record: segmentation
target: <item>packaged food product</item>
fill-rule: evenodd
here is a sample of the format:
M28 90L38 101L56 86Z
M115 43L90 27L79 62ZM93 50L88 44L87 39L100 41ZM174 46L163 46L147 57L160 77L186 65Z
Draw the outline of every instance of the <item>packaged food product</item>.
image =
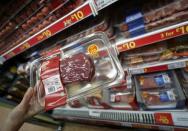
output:
M129 110L136 109L138 108L136 100L136 95L134 83L130 82L131 83L125 83L122 85L110 88L108 91L108 95L107 93L108 99L108 103L113 109L122 110Z
M156 105L154 106L166 104L170 103L170 104L175 102L176 104L177 98L177 97L174 91L174 89L169 89L171 90L155 91L143 91L141 92L141 96L143 100L144 103L149 106Z
M88 108L101 109L108 109L112 107L110 106L107 98L108 94L107 90L109 89L98 89L96 90L92 93L91 93L85 97L85 102L86 100L87 106Z
M53 108L54 104L55 103L55 107L56 106L64 105L66 102L67 94L66 96L66 91L61 80L59 68L60 63L59 58L59 56L52 58L48 60L46 60L41 63L40 72L40 76L43 87L39 87L42 88L44 88L45 92L45 109L49 110L49 109ZM48 101L52 101L52 100L55 102L53 103L52 103ZM55 99L57 100L55 101L54 100L54 98Z
M47 110L63 105L68 102L75 100L77 100L91 92L95 89L105 88L114 86L122 82L124 75L123 71L116 55L114 55L115 50L111 46L111 45L106 37L103 33L96 33L98 34L93 34L76 41L65 46L60 50L49 52L45 56L38 59L33 62L30 67L31 79L31 86L37 85L37 80L40 79L44 89L40 89L41 87L38 90L39 101L41 101L41 103L45 103L45 109ZM42 93L40 91L46 91ZM40 100L40 96L42 97Z
M186 68L181 68L183 69L176 70L176 72L178 76L179 80L183 90L186 97L187 99L188 97L188 71L187 73Z
M170 74L165 73L155 73L157 74L143 75L139 76L138 79L139 85L141 89L148 89L157 88L155 89L159 88L157 89L163 88L167 88L171 86L169 85L173 82L172 81L169 75Z
M180 85L180 84L174 71L167 71L169 72L155 73L147 75L153 77L153 79L155 79L154 76L161 76L158 78L159 80L156 84L156 81L149 78L148 76L147 82L143 83L140 84L139 78L141 77L139 76L135 76L134 78L136 86L137 93L136 94L138 103L139 103L142 108L147 109L165 109L170 108L168 109L179 108L183 108L185 105L185 97ZM159 87L163 85L164 87L164 82L162 82L160 77L162 76L163 75L167 75L167 73L170 79L169 87L167 88L158 88ZM150 84L150 87L154 87L153 89L149 88L149 90L143 90L148 88L148 86L143 87L144 83L145 85ZM157 85L157 88L156 87Z
M144 46L144 47L133 50L127 51L129 52L124 52L120 54L120 58L123 65L128 66L138 66L144 64L146 64L154 62L158 62L162 57L162 53L166 50L167 46L165 42L160 42L162 43L157 43L153 45L148 46ZM164 58L166 58L165 56Z

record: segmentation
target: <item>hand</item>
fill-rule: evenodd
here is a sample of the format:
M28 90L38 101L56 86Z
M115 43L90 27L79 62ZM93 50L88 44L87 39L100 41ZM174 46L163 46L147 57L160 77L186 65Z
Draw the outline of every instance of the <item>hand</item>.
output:
M20 104L16 106L13 110L9 115L7 118L6 123L5 121L4 127L2 131L17 131L21 127L25 120L35 115L43 110L43 107L41 107L37 99L37 95L36 88L32 88L30 87L25 94Z

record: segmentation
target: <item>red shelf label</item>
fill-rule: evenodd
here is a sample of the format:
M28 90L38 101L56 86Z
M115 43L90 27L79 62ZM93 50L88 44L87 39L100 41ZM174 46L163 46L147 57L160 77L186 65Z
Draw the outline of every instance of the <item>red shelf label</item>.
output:
M147 73L159 71L163 71L168 70L168 66L166 65L163 65L159 66L149 67L144 69L144 73Z
M185 26L181 26L174 29L170 29L166 31L159 33L148 36L138 39L134 40L135 41L130 41L126 43L122 43L122 44L117 46L119 52L121 52L129 50L140 47L154 43L165 40L175 37L183 35L188 34L188 25L183 25Z
M30 39L25 43L17 47L17 48L5 55L4 56L4 57L6 60L9 59L14 56L26 50L31 47L48 38L65 29L80 21L89 16L93 13L92 12L90 5L88 4L90 3L86 4L82 7L72 13L66 17L60 20L53 25L48 28L42 32Z
M156 124L163 125L174 125L171 114L169 113L155 113L154 115Z

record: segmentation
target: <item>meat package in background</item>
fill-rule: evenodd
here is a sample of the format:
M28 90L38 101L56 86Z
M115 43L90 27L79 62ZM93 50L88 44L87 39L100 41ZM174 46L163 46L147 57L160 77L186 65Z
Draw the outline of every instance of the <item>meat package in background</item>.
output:
M171 80L170 76L166 73L161 73L163 74L157 74L147 75L143 75L138 77L139 85L141 89L147 89L158 88L169 87L170 83L171 85Z
M59 67L60 62L60 58L57 56L58 57L51 58L47 60L44 60L41 65L40 77L43 85L44 86L39 88L44 88L45 94L44 98L45 102L45 109L48 110L52 109L56 107L61 106L66 104L66 99L67 97L65 89L61 81Z
M88 94L85 98L88 108L99 109L107 109L111 108L109 104L106 96L107 96L107 90L104 90L98 89Z
M133 102L135 97L134 96L131 92L120 92L116 93L112 93L110 96L110 102L115 103L129 103Z
M169 89L171 90L157 91L144 91L141 93L141 97L142 97L144 103L149 106L152 105L162 105L164 104L176 102L177 98L177 96L174 91L173 89Z
M79 53L74 55L73 55L69 57L65 58L61 60L60 67L61 77L63 84L68 84L73 82L84 81L91 81L95 73L95 69L94 64L91 58L83 53Z

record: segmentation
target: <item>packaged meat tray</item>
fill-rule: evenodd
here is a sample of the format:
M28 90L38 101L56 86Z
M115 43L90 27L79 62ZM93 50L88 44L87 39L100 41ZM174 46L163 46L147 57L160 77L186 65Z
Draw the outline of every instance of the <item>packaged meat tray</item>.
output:
M123 66L127 67L136 67L153 64L156 64L163 61L169 61L184 58L188 57L188 50L187 39L180 41L175 38L173 39L153 44L153 45L146 46L133 50L128 51L126 52L122 52L120 55L120 59Z
M170 74L166 73L154 73L156 74L142 75L137 77L138 81L138 82L140 89L144 90L145 88L145 90L148 89L157 89L170 88L172 83L171 76Z
M109 88L115 86L123 81L124 75L123 69L121 67L115 52L114 48L112 48L105 34L101 33L96 33L98 34L93 34L76 41L65 46L59 50L51 51L53 52L48 52L45 56L33 61L30 67L30 82L32 87L36 86L38 93L39 100L45 108L47 110L53 109L53 108L64 105L68 102L78 99L82 98L82 97L87 95L95 89L105 88ZM41 85L43 86L39 86L39 82Z
M108 94L109 98L108 97L109 101L109 105L114 109L121 110L133 110L138 109L137 103L136 100L136 94L134 85L130 86L132 87L127 88L127 85L122 85L124 86L119 86L109 89L109 96Z
M187 68L188 67L177 70L176 71L177 74L180 82L182 86L182 88L185 94L186 98L188 98L188 72Z
M138 5L132 7L133 9L136 8L140 9L140 10L133 13L127 13L122 19L122 15L119 19L121 20L116 20L120 23L115 24L115 26L118 30L119 31L119 35L124 37L127 38L136 36L149 32L179 23L187 20L188 12L188 1L186 0L182 0L168 1L158 0L160 1L156 1L154 5L153 2L144 3L144 5L139 7L138 8L139 3ZM127 9L123 11L126 12ZM127 19L129 20L127 23ZM136 22L137 24L134 23ZM131 19L131 23L130 21Z
M140 76L135 76L134 78L136 86L136 91L137 101L142 108L145 109L168 109L183 108L185 105L185 97L181 88L180 84L174 71L170 71L166 72L151 74L147 75L161 75L168 74L171 80L170 88L155 88L148 90L144 90L143 87L140 86L139 79ZM152 87L156 87L155 82L151 80L146 83L145 82L146 88L148 88L147 84L151 86Z
M88 109L89 108L96 109L110 109L111 107L109 104L108 100L108 96L109 94L108 89L98 89L94 91L93 92L88 94L88 95L84 97L87 104Z
M150 63L158 62L162 56L163 52L165 52L167 48L167 46L166 42L159 42L161 43L157 43L149 46L144 46L144 47L133 50L131 50L127 52L122 52L120 55L120 59L123 66L133 66L131 67L143 65Z

